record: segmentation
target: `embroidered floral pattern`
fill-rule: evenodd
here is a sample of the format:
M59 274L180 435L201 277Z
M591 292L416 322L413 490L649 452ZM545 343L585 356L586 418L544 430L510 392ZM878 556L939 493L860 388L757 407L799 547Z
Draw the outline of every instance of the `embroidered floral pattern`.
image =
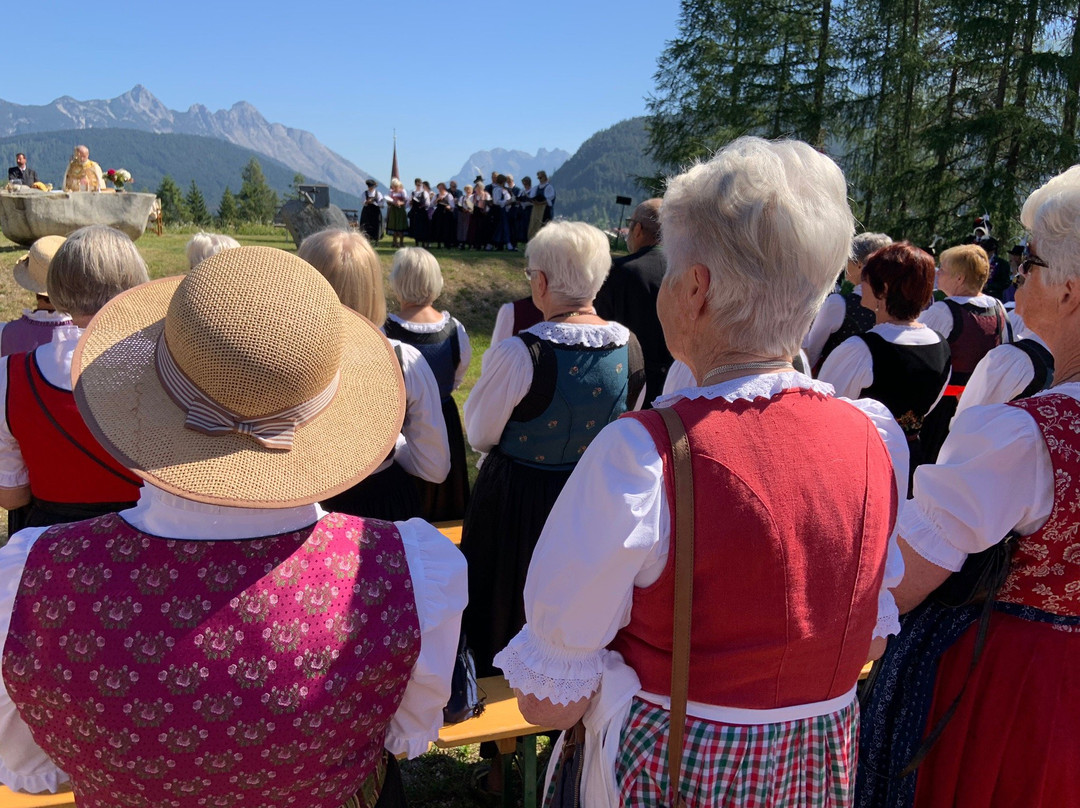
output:
M1026 410L1034 419L1042 432L1054 469L1054 504L1047 522L1041 529L1019 541L1013 559L1012 570L999 595L1001 601L1026 605L1057 615L1080 616L1080 581L1077 566L1080 562L1080 499L1076 494L1076 485L1080 477L1080 403L1066 395L1053 394L1013 402L1012 406Z
M232 542L172 541L140 534L114 515L46 530L30 553L4 653L5 684L36 740L78 784L80 808L144 805L150 794L160 806L237 806L273 804L336 808L353 795L380 760L386 728L401 698L419 649L420 632L404 548L394 525L333 514L307 530L264 539Z

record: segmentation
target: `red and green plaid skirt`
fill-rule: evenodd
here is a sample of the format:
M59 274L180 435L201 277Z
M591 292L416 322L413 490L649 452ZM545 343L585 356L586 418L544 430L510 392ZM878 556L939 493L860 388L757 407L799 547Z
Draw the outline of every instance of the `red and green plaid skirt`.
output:
M800 808L813 807L844 808L852 804L857 751L858 705L854 700L848 706L830 714L805 719L761 725L729 725L691 717L687 721L683 765L683 795L689 808ZM622 752L616 764L616 779L624 806L660 806L668 803L667 747L668 711L635 697L621 740Z

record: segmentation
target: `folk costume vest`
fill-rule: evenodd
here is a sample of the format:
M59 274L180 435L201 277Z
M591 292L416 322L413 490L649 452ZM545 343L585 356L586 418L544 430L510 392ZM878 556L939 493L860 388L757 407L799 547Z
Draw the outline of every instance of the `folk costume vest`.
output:
M876 319L873 311L863 306L861 302L861 297L852 292L842 295L845 305L845 315L840 328L829 336L824 345L815 370L819 370L824 361L833 350L848 338L867 332L875 325Z
M516 336L519 332L526 330L544 321L543 313L537 308L530 297L526 297L513 301L513 324L512 335Z
M952 366L953 370L950 388L957 387L961 389L947 393L958 398L979 361L992 349L1003 343L1007 330L1007 319L999 303L988 309L969 302L962 305L948 297L945 301L953 317L953 326L948 338L952 353Z
M52 340L54 330L58 327L71 325L71 321L43 321L35 320L24 314L19 318L5 324L0 334L0 356L8 356L13 354L29 352L42 345L48 343Z
M460 360L460 347L457 330L457 322L451 317L439 332L414 332L388 317L383 329L387 337L414 346L420 352L433 372L438 386L440 398L444 403L453 391L455 374Z
M644 369L640 346L631 333L628 343L620 346L608 345L597 348L558 344L529 333L518 334L529 350L533 366L533 381L529 391L513 411L500 439L499 448L503 453L524 464L541 468L572 469L594 438L605 425L633 407L644 383Z
M1054 375L1054 359L1050 351L1034 339L1027 338L1011 343L1012 346L1024 352L1031 362L1033 370L1033 377L1031 381L1013 400L1026 398L1052 386Z
M315 808L337 808L363 788L381 764L386 731L402 697L420 648L420 631L403 542L394 524L330 514L308 529L254 540L192 541L162 539L138 531L115 515L50 528L36 541L28 558L3 655L3 678L10 695L37 742L71 778L79 808L111 808L127 804L233 806L294 805Z
M54 386L47 381L39 369L34 352L9 356L7 369L8 379L6 414L10 431L17 441L29 474L32 497L40 502L65 504L130 503L138 500L141 481L105 451L91 433L77 409L73 393Z
M1080 616L1080 592L1076 588L1076 565L1080 558L1080 520L1076 512L1075 501L1056 492L1052 510L1045 524L1031 535L1019 539L1012 558L1011 571L996 599L1000 602L1026 606L1054 615L1075 617ZM1064 481L1080 479L1080 402L1065 394L1050 394L1014 401L1010 405L1026 411L1036 422L1044 438L1053 467L1057 491L1071 489Z
M865 662L877 616L878 593L883 579L887 542L896 518L897 496L891 460L874 424L856 407L809 390L787 390L768 398L730 402L703 398L679 400L674 406L687 428L692 458L696 534L689 697L693 701L736 708L767 709L826 701L852 691ZM674 552L669 550L667 565L655 584L634 590L630 623L619 632L611 647L620 652L639 677L644 691L670 695ZM648 411L627 414L647 428L665 465L665 491L670 505L672 549L675 541L675 498L670 444L660 415ZM820 475L822 466L844 470L844 486L831 485Z

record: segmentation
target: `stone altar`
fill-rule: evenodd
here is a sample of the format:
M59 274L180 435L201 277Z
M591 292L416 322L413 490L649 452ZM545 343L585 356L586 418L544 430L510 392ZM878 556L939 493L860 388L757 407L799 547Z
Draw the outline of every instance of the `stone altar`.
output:
M21 245L27 246L37 239L47 235L67 235L84 225L103 224L120 230L134 240L143 235L156 195L151 193L115 192L44 192L27 189L16 192L0 192L0 229L7 238Z

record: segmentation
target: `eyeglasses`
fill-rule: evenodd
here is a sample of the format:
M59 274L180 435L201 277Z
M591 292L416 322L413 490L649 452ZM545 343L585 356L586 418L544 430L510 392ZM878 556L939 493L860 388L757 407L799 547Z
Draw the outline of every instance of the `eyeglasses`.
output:
M635 218L631 218L626 221L626 226L628 230L632 228L638 222Z
M528 267L524 268L524 274L527 280L531 282L534 273L540 272L541 270Z
M1018 288L1022 287L1026 281L1029 274L1034 267L1048 268L1048 264L1032 252L1025 252L1024 257L1013 276L1012 279Z

